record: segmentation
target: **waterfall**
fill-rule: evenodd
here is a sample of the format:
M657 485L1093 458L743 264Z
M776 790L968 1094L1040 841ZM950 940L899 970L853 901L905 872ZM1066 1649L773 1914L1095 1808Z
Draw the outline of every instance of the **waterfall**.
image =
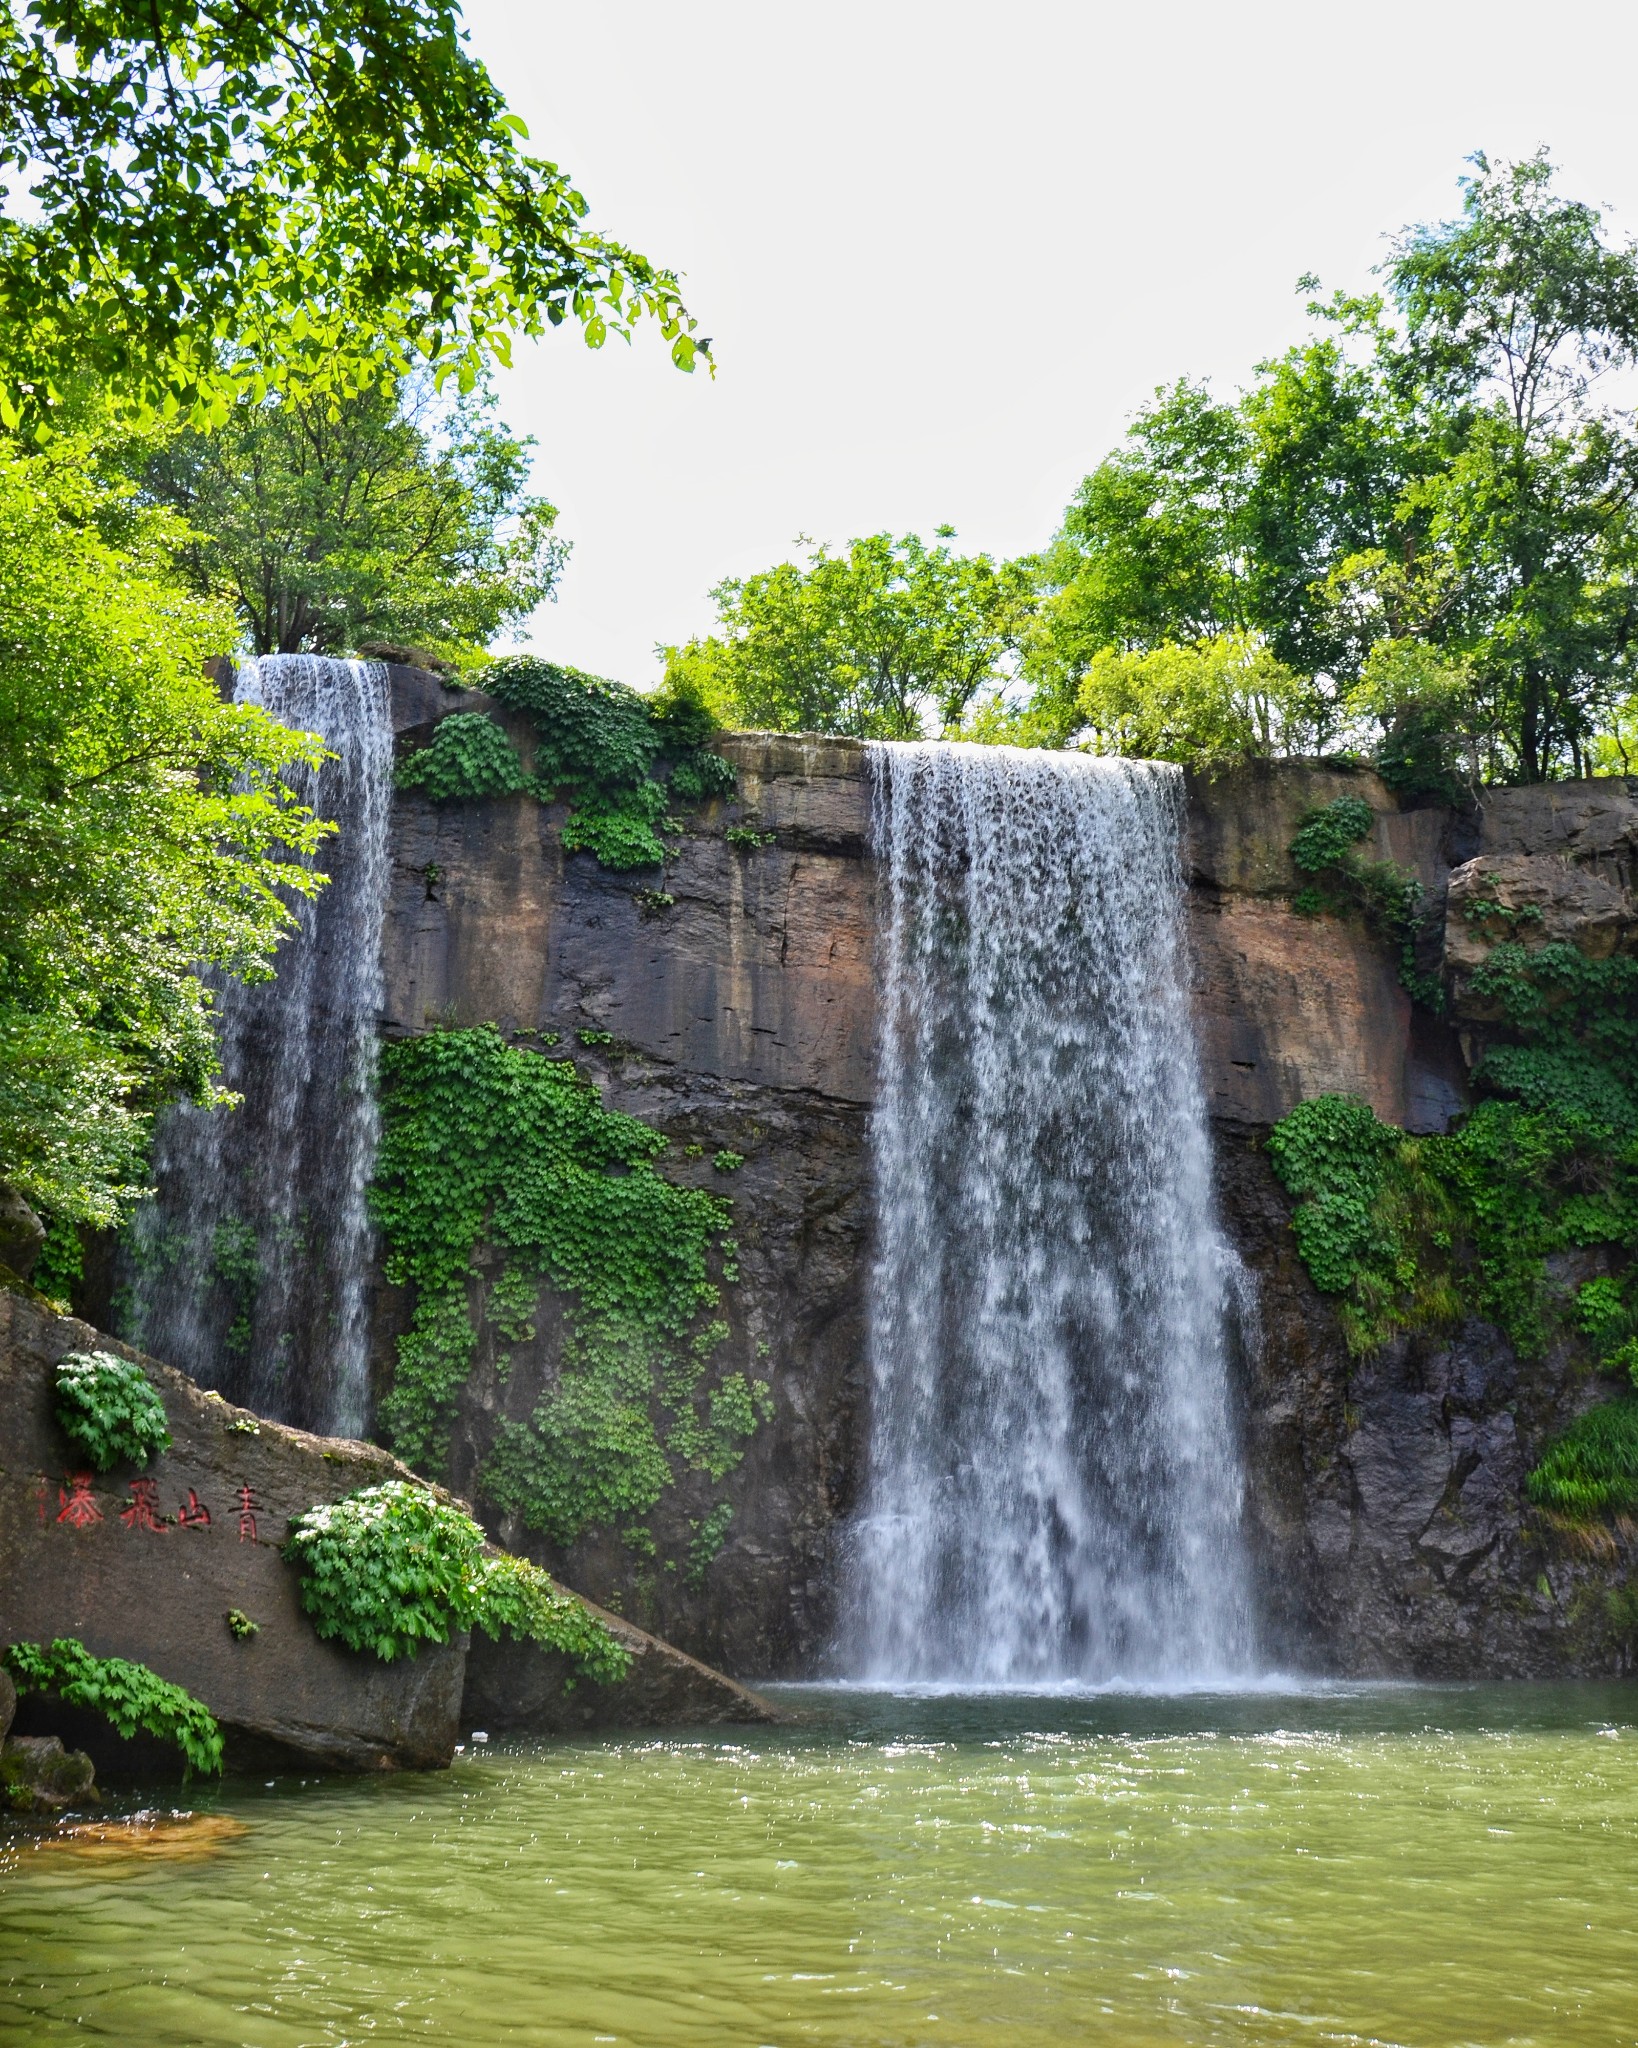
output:
M863 1504L853 1535L849 1635L853 1671L876 1682L1191 1684L1245 1672L1253 1649L1227 1354L1238 1269L1213 1220L1208 1141L1188 1000L1181 877L1182 774L1167 765L1046 752L916 742L873 746L874 842L884 919L879 1091L871 1128L879 1224L870 1292L871 1438Z
M139 1213L122 1259L121 1303L126 1334L208 1386L271 1416L332 1433L360 1434L367 1421L371 1235L365 1199L379 1133L372 1076L382 994L381 937L389 884L393 741L388 677L382 664L280 655L239 663L235 701L259 704L283 724L320 732L337 758L286 777L300 799L339 827L315 858L331 880L315 899L295 906L299 927L277 949L274 980L249 986L214 976L224 1085L244 1096L240 1107L207 1111L184 1105L167 1113L155 1137L155 1196Z

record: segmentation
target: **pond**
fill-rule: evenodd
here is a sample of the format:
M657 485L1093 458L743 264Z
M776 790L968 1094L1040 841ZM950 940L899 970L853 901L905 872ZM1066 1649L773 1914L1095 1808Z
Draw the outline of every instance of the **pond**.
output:
M1218 1697L918 1697L782 1688L792 1719L778 1730L490 1745L467 1752L448 1773L375 1781L232 1780L188 1803L243 1824L136 1854L11 1842L0 1861L0 2036L40 2044L97 2041L213 2048L324 2048L424 2040L448 2048L761 2048L1106 2042L1122 2048L1303 2042L1420 2048L1605 2048L1638 2040L1638 1691L1626 1686L1338 1688Z

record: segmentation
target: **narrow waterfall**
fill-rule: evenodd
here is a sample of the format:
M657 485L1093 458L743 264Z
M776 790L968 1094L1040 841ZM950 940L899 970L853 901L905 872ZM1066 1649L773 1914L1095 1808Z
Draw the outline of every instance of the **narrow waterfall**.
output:
M315 858L331 879L315 900L296 906L300 929L280 944L274 980L248 987L222 978L216 988L225 1085L244 1096L231 1110L173 1109L155 1140L156 1197L140 1211L122 1262L125 1332L202 1383L269 1415L331 1433L361 1434L367 1420L370 1231L365 1198L378 1138L373 1073L382 984L381 939L388 890L393 741L388 676L381 664L282 655L238 664L235 699L260 704L284 724L322 733L337 758L289 778L301 799L339 827Z
M870 1297L872 1413L869 1471L852 1554L852 1669L876 1682L1188 1684L1245 1671L1253 1646L1240 1532L1241 1489L1226 1362L1237 1267L1213 1220L1207 1132L1188 1002L1180 856L1183 778L1174 767L1069 754L919 743L873 746L874 842L885 912L880 1084L872 1127L879 1230Z

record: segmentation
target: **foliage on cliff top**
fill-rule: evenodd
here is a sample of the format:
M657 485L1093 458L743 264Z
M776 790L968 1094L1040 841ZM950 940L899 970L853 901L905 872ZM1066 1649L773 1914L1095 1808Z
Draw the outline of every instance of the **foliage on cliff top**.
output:
M1257 635L1232 633L1188 646L1168 644L1148 650L1102 649L1092 659L1075 695L1069 726L1097 752L1167 760L1195 769L1209 769L1252 758L1317 751L1325 729L1313 712L1314 685L1279 661Z
M0 169L6 174L0 288L7 310L0 374L0 421L36 416L87 372L134 402L210 425L237 391L262 395L269 358L280 361L284 382L345 400L371 375L423 365L468 386L490 359L509 361L511 338L578 321L589 346L653 317L685 371L701 351L672 274L584 227L586 204L559 166L526 152L526 129L470 49L451 0L407 0L386 9L361 0L282 0L277 10L179 0L162 11L120 0L93 9L34 0L0 17Z
M952 550L953 528L940 527L931 546L916 535L873 534L852 539L840 553L819 545L802 566L789 562L717 585L718 632L665 650L667 686L696 692L726 723L749 728L831 732L881 738L917 738L929 716L947 728L956 726L974 697L1006 679L1028 609L1030 575L1021 565L997 563L987 555L963 556Z
M1530 949L1499 945L1474 978L1475 989L1499 1006L1513 1040L1494 1046L1474 1073L1482 1097L1459 1127L1446 1136L1412 1137L1377 1120L1367 1104L1332 1095L1299 1105L1269 1135L1270 1159L1297 1204L1293 1222L1300 1250L1317 1287L1342 1297L1340 1310L1351 1348L1368 1352L1399 1328L1446 1324L1469 1312L1498 1322L1524 1356L1540 1353L1557 1330L1579 1329L1611 1369L1638 1368L1638 1103L1628 1079L1638 1053L1638 962L1620 957L1594 962L1564 944ZM1613 1267L1601 1292L1583 1302L1549 1285L1547 1261L1557 1253L1600 1250Z
M497 1638L504 1627L568 1656L577 1671L599 1682L618 1680L629 1670L630 1656L580 1600L559 1590L542 1569L512 1555L484 1555L484 1533L467 1514L422 1487L393 1480L294 1517L283 1549L299 1574L301 1600L321 1638L338 1638L355 1650L372 1652L384 1660L414 1654L423 1642L444 1643L456 1629L477 1626Z
M1596 210L1556 191L1552 166L1540 155L1509 164L1474 158L1456 218L1406 229L1391 242L1380 295L1313 297L1314 335L1257 370L1245 391L1221 398L1197 380L1179 379L1139 412L1122 444L1083 481L1037 568L1043 598L1025 644L1029 731L1060 745L1083 721L1076 697L1101 666L1170 648L1180 658L1234 635L1262 635L1274 660L1307 681L1308 713L1295 748L1274 733L1270 751L1311 751L1351 732L1375 737L1378 763L1397 789L1451 795L1461 783L1541 779L1631 764L1638 606L1638 508L1628 484L1638 457L1638 430L1609 371L1638 360L1638 249L1607 234Z
M735 772L710 743L719 729L704 702L686 687L669 688L648 699L618 683L527 655L504 656L483 669L481 680L487 692L528 717L537 734L533 774L525 775L509 740L492 721L481 726L475 714L458 714L442 720L429 745L400 765L399 786L424 788L438 801L463 801L528 787L543 801L565 798L570 808L561 839L566 851L588 850L609 869L628 870L663 864L666 848L658 835L673 799L687 805L733 792ZM654 771L661 760L669 763L669 782L661 781Z
M213 1103L218 1060L203 967L254 980L269 974L276 944L295 925L287 901L319 885L305 864L323 830L279 780L285 768L321 757L320 741L279 727L260 708L224 703L202 664L234 643L234 623L223 609L182 596L168 582L169 522L97 480L95 448L65 436L32 457L0 440L0 1176L62 1220L116 1223L141 1191L146 1136L154 1109L173 1095Z
M408 643L458 667L479 657L492 639L516 629L552 591L569 550L554 534L555 507L528 490L531 444L497 423L487 389L439 392L420 376L386 381L335 409L326 397L303 392L240 396L226 419L209 432L151 429L134 437L125 459L149 500L172 508L188 525L175 559L191 589L229 599L253 652L346 654L370 643Z
M107 1352L83 1353L70 1351L59 1360L55 1372L56 1416L60 1426L97 1471L104 1472L125 1461L140 1466L169 1447L172 1440L164 1405L140 1364Z
M182 1688L160 1678L145 1665L117 1658L96 1658L75 1638L58 1638L45 1647L28 1641L12 1643L1 1660L21 1693L52 1692L69 1705L97 1711L125 1740L144 1732L181 1749L189 1771L220 1772L223 1762L223 1740L215 1719L199 1700Z
M541 1285L566 1297L562 1373L527 1424L507 1424L481 1480L489 1497L565 1543L592 1523L613 1524L648 1513L681 1467L722 1476L765 1411L766 1389L736 1373L710 1383L708 1364L728 1326L708 1316L721 1300L707 1257L728 1222L729 1204L701 1190L676 1186L655 1169L667 1139L635 1118L609 1111L569 1061L509 1046L492 1027L433 1033L387 1046L382 1057L382 1137L371 1204L384 1235L388 1278L415 1287L413 1316L380 1417L403 1456L434 1470L445 1460L453 1405L477 1355L474 1310L508 1342L526 1341ZM504 1252L501 1274L486 1285L472 1262L484 1240ZM668 1419L663 1443L655 1428L656 1408Z

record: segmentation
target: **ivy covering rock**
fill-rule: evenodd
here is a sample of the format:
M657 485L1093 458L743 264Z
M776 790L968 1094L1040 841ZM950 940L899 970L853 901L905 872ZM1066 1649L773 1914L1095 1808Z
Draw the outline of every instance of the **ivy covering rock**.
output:
M493 718L481 713L455 713L439 721L431 741L399 764L394 777L400 789L420 789L435 803L468 802L518 792L528 787L529 778L511 738Z
M76 1638L56 1638L47 1647L33 1642L15 1642L4 1653L3 1662L19 1693L53 1693L67 1705L90 1709L102 1715L123 1739L144 1733L174 1745L182 1752L188 1770L216 1774L223 1766L223 1741L217 1722L204 1705L184 1689L161 1678L145 1665L118 1658L97 1658Z
M1428 911L1426 893L1418 880L1391 861L1367 861L1356 849L1372 830L1375 815L1364 799L1346 795L1304 815L1289 850L1293 864L1309 880L1293 899L1293 908L1305 915L1358 913L1396 949L1401 982L1412 998L1435 1012L1444 1011L1444 993L1437 977L1418 968L1418 943L1426 931Z
M1472 980L1476 994L1496 1005L1510 1040L1492 1046L1473 1073L1481 1100L1450 1135L1415 1137L1378 1121L1366 1104L1330 1095L1300 1105L1272 1131L1268 1147L1276 1172L1299 1203L1293 1219L1300 1251L1317 1286L1342 1297L1343 1324L1356 1354L1377 1348L1395 1329L1447 1325L1470 1313L1502 1326L1522 1357L1539 1356L1558 1328L1580 1331L1604 1366L1638 1376L1638 1304L1632 1267L1638 1248L1638 1100L1627 1077L1638 1069L1638 961L1623 956L1592 962L1567 944L1528 949L1500 944ZM1550 1285L1547 1260L1568 1251L1601 1251L1612 1269L1567 1296Z
M476 1626L497 1638L504 1627L567 1656L578 1672L602 1683L622 1678L631 1658L582 1602L559 1590L545 1572L525 1559L486 1554L483 1532L471 1517L426 1489L403 1481L389 1481L294 1517L284 1549L299 1575L301 1600L319 1635L389 1661L416 1652L422 1643L444 1643L455 1630Z
M505 729L484 713L455 713L440 722L430 742L399 765L398 786L423 790L437 803L478 800L528 789L544 803L561 799L570 805L562 842L566 851L590 851L603 866L621 871L661 865L667 853L661 836L672 803L690 805L733 793L735 771L713 746L717 723L698 695L680 684L649 698L618 683L529 655L514 655L490 663L481 676L483 688L505 706L528 717L537 735L533 774L527 772ZM661 763L669 765L667 779L655 772Z
M728 1333L712 1259L725 1280L736 1272L725 1199L668 1181L655 1166L668 1140L642 1121L610 1110L570 1061L508 1045L492 1027L435 1032L387 1046L382 1055L382 1134L371 1207L384 1236L387 1278L415 1289L411 1330L399 1340L396 1379L379 1412L399 1454L424 1468L442 1468L455 1400L477 1357L477 1316L485 1316L503 1343L527 1342L542 1286L566 1297L560 1375L526 1423L506 1422L479 1479L485 1496L566 1545L590 1525L635 1526L686 1468L723 1478L772 1406L768 1386L741 1373L713 1374L711 1360ZM502 1253L499 1274L482 1280L473 1259L483 1241Z

